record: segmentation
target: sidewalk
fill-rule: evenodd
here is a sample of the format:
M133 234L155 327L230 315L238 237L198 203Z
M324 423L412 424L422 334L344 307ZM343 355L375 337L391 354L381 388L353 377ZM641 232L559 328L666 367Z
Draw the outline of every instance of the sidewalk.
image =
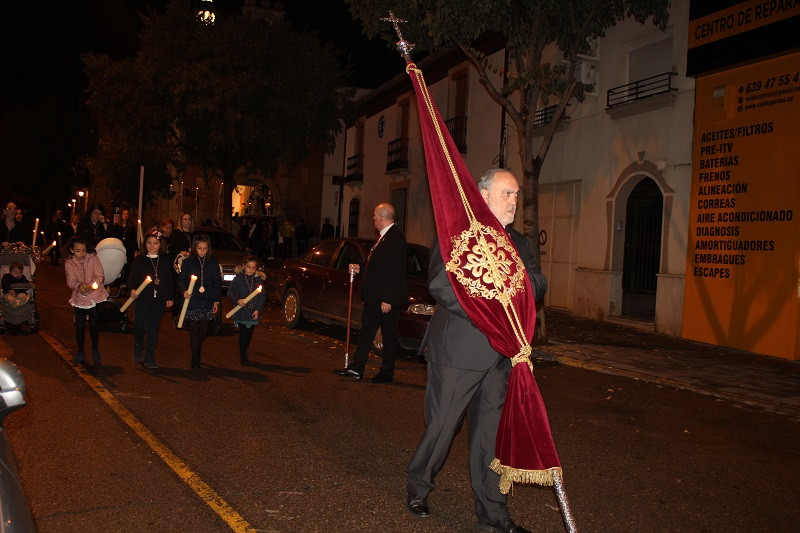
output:
M547 346L534 346L533 358L609 374L622 376L712 396L735 403L747 405L786 415L800 422L800 361L792 361L740 351L650 332L627 326L575 317L570 312L547 307L545 318L549 341ZM268 280L276 280L281 260L267 261Z
M739 404L744 404L787 415L800 422L800 361L792 361L740 351L649 332L626 326L574 317L569 312L548 308L545 315L549 341L548 345L534 347L533 357L540 359L609 374L622 376L712 396Z

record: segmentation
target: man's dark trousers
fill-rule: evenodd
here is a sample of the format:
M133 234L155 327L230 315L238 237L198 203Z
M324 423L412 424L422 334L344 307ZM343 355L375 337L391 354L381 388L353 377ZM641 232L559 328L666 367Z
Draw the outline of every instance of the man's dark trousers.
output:
M392 306L392 310L384 314L381 309L381 303L371 304L363 302L362 326L358 336L357 347L351 368L363 376L368 356L379 327L382 333L383 347L381 368L379 374L389 378L393 378L394 366L399 344L397 333L397 328L399 317L399 306Z

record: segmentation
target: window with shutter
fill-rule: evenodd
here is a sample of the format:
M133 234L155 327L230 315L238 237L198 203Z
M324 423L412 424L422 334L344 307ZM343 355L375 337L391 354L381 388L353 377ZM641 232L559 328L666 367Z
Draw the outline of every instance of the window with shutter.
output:
M672 37L659 41L655 42L631 51L629 55L628 83L631 83L672 71Z

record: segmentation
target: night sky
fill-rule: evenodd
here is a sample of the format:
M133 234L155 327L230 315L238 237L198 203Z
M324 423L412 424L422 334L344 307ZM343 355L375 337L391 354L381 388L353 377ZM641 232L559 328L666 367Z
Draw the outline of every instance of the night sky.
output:
M44 4L36 2L7 2L3 4L3 16L6 23L2 36L4 81L0 86L0 113L11 107L34 104L49 94L55 94L70 100L79 98L86 85L80 54L89 51L109 54L113 58L135 55L137 45L137 33L140 27L138 12L144 11L147 6L162 6L165 0L77 0L73 2L57 2ZM351 19L343 0L286 0L286 18L299 29L306 27L313 29L340 51L341 58L348 58L354 72L353 85L372 88L403 71L404 65L399 55L377 39L369 40L362 34L359 24ZM217 11L241 10L243 0L216 0Z

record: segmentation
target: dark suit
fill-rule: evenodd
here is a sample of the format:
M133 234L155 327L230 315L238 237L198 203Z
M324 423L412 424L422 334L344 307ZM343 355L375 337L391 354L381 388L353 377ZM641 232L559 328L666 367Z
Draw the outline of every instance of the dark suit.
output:
M434 477L444 464L454 437L461 425L465 412L468 420L470 477L476 503L476 514L480 522L487 524L499 521L507 516L506 497L499 490L499 475L488 468L495 455L495 440L506 393L511 364L510 359L499 354L490 346L487 338L467 317L448 278L437 240L432 247L428 273L429 291L438 304L429 325L423 344L428 367L424 414L427 428L407 469L409 493L424 500L435 487ZM509 232L532 279L537 276L546 284L535 266L528 244L522 235L512 229ZM533 282L535 287L541 287L542 283Z
M406 243L400 228L392 224L373 249L364 269L361 294L363 303L362 324L353 363L347 367L363 375L369 353L378 328L381 328L383 343L382 360L380 375L393 379L395 359L399 346L397 330L400 308L408 302L408 292L405 267L406 259ZM381 302L391 303L391 312L382 313Z

